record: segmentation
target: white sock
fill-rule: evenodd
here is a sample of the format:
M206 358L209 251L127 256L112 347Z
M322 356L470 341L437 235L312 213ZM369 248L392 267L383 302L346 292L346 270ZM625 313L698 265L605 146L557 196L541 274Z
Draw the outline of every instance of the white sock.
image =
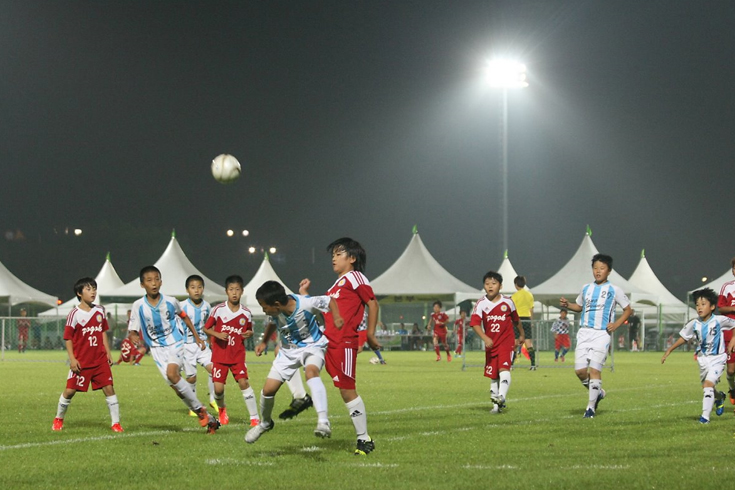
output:
M183 378L173 385L178 391L183 401L188 408L193 411L198 411L203 405L199 402L191 388L191 384L186 381Z
M260 402L261 420L261 424L265 422L269 422L273 419L271 417L274 404L274 396L267 397L261 392Z
M59 399L56 418L58 418L63 419L68 408L71 402L71 399L66 399L62 394Z
M111 425L117 424L120 422L119 407L118 399L116 395L106 396L106 403L107 403L111 418Z
M297 370L294 374L291 379L286 382L291 392L294 399L300 399L306 397L306 392L301 376L300 370Z
M328 422L328 406L326 389L320 377L318 376L307 380L313 402L313 404L318 416L318 422Z
M510 371L499 371L499 394L506 400L509 389L511 381L511 375Z
M258 410L257 404L253 388L249 387L246 389L241 391L247 408L250 415L251 420L255 419L259 419Z
M209 397L210 403L216 401L215 392L214 386L211 374L209 374L208 379L208 383Z
M729 375L731 374L727 374L726 377L728 383L729 389L730 390L735 390L735 374Z
M587 409L594 409L598 396L601 392L602 381L597 379L593 379L589 381L589 393L588 404Z
M350 402L345 404L348 410L357 434L357 438L365 441L370 440L367 430L367 421L365 405L361 397L359 396Z
M191 388L193 392L195 397L196 397L196 389L197 391L196 381L192 382L191 382L187 380L187 381L190 385Z
M703 394L702 415L705 419L710 420L710 416L714 403L715 399L714 388L708 387L703 388Z
M492 398L498 395L499 395L499 379L493 380L491 378L491 386L490 390Z
M585 390L589 390L589 385L590 381L588 377L587 379L581 381L582 384Z

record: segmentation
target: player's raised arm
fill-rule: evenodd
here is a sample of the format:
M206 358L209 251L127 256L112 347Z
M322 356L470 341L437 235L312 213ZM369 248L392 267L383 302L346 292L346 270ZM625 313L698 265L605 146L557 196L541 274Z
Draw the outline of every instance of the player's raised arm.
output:
M309 294L309 288L311 284L311 283L310 279L306 278L305 278L300 282L299 287L299 294L301 295L308 296Z

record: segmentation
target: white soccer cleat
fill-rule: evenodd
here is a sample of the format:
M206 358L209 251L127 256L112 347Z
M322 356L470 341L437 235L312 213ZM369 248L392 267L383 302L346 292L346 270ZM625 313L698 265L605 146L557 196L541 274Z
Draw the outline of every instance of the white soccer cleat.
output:
M331 427L329 421L326 422L319 422L314 432L316 437L325 438L331 438Z
M268 424L262 420L261 423L252 428L246 433L245 437L245 441L250 444L254 443L266 432L272 430L274 426L274 422L272 421Z
M496 404L494 404L493 407L490 412L492 414L497 414L501 413L500 407Z

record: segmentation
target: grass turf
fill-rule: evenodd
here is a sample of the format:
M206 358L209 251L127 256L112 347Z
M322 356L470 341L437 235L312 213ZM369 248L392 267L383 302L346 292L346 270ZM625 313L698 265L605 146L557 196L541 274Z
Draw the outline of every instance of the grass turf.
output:
M113 371L125 434L113 434L102 392L77 393L67 413L63 432L49 430L67 374L64 352L35 352L22 355L7 351L0 370L3 389L0 406L0 488L102 488L133 485L144 488L287 488L291 489L356 488L424 489L527 488L716 488L735 477L731 453L735 424L732 407L727 401L726 414L705 427L698 423L702 393L691 353L675 352L662 367L659 353L615 353L615 372L604 371L603 386L608 393L594 420L582 419L587 395L574 375L569 357L565 365L551 363L549 353L541 353L541 369L530 373L526 359L513 371L507 411L499 415L489 415L489 381L478 367L461 371L461 360L436 362L433 352L386 352L387 365L371 365L368 352L358 357L358 388L367 406L370 434L376 442L376 451L366 457L353 456L355 433L338 392L325 374L333 432L331 439L320 440L313 435L316 419L313 408L291 421L280 421L253 446L243 441L248 415L237 386L230 380L226 390L231 423L212 436L206 435L158 373L148 356L140 367L114 366ZM273 358L259 359L248 353L250 380L259 393ZM291 397L285 385L276 397L275 415L287 407ZM200 371L199 398L206 399L205 371ZM469 353L468 364L482 364L481 353Z

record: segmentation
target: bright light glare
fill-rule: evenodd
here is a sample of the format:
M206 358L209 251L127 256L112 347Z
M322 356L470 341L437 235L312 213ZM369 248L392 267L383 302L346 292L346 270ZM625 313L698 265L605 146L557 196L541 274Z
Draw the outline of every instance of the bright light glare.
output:
M226 232L226 234L229 238L230 237L234 236L234 231L232 229L228 229Z
M708 279L706 276L703 276L701 279L702 283L706 283Z
M78 229L74 229L74 234L75 236L79 236L82 235L83 231L84 230L80 229L76 228Z
M242 236L246 237L249 236L249 231L247 230L243 230L242 232Z
M256 249L256 248L252 246L248 248L248 252L251 254L255 253Z
M269 252L269 253L274 254L275 254L277 249L275 248L277 247L270 247Z
M524 64L507 60L496 60L489 61L487 68L487 76L488 82L491 87L504 88L523 88L528 86L526 74L526 67Z

